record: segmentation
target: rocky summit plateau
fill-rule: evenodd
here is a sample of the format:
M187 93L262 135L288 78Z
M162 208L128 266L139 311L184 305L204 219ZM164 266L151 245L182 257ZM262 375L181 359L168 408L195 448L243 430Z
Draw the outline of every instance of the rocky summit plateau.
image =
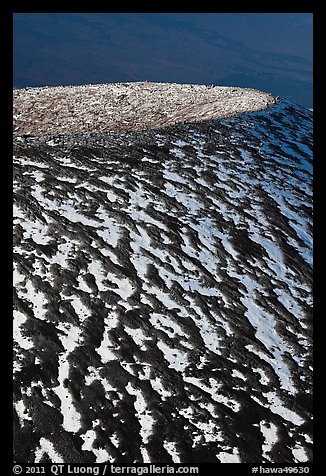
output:
M14 133L60 133L129 131L163 127L171 124L196 121L230 116L244 112L263 109L275 101L271 95L253 89L249 89L200 85L140 82L78 86L42 88L30 88L18 90L14 90L14 105L13 109Z
M14 90L14 368L14 460L18 463L228 463L310 463L312 459L312 112L284 99L250 89L157 83L125 83L114 84Z

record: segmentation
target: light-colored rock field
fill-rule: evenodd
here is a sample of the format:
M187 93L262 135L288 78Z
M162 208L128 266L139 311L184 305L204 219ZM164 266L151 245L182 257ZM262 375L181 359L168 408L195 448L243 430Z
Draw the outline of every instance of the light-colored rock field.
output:
M140 130L165 126L177 123L190 122L227 117L246 112L261 110L273 104L275 100L272 95L257 90L232 87L142 82L133 82L98 85L85 85L81 86L30 88L14 90L13 115L14 132L19 134L123 131Z

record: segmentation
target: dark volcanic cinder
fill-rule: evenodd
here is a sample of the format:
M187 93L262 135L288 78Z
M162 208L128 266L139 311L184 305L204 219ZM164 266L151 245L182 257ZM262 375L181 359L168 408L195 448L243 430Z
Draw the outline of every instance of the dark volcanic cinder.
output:
M312 290L312 193L311 112L281 100L268 109L225 118L140 131L44 134L14 136L14 460L18 463L46 462L183 463L219 462L282 463L303 463L312 461Z

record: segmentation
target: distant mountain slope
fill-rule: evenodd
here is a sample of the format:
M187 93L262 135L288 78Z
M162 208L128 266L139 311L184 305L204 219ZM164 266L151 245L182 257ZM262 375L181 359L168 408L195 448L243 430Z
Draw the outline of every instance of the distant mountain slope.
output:
M15 13L14 18L14 86L18 88L48 85L52 86L131 81L158 81L184 83L199 83L262 89L291 100L306 107L312 107L312 14L288 13L241 13L222 14L218 13L158 13L106 13Z
M312 460L312 191L311 112L282 100L269 109L230 118L135 132L14 137L14 352L15 460L19 462L152 462L165 464L175 462L306 462Z

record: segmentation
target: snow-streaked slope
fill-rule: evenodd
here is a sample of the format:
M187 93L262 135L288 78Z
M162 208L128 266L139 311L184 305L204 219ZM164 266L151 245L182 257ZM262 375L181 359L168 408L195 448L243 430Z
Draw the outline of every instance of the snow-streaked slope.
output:
M15 139L14 270L15 294L14 328L15 418L15 452L17 461L92 462L293 462L311 461L312 325L312 192L311 113L282 100L270 109L233 118L138 132Z

